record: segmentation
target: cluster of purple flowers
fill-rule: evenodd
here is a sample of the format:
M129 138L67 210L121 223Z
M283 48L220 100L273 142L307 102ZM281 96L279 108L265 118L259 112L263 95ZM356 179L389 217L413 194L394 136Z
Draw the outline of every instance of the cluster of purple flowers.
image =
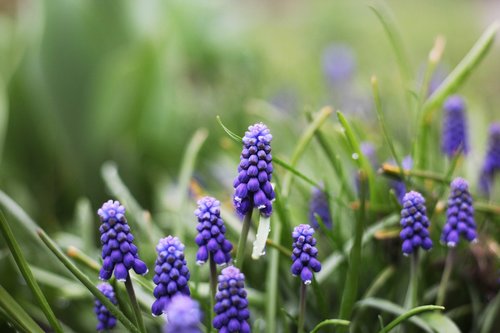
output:
M443 108L445 112L443 124L442 149L443 152L450 157L452 157L461 150L466 155L469 151L469 144L466 124L467 124L465 112L466 109L464 100L458 95L452 95L446 100Z
M481 171L479 182L479 187L481 191L485 194L489 196L494 179L495 174L500 170L500 123L495 123L490 126L489 132L489 136L488 147Z
M94 311L97 317L98 321L96 328L98 332L105 331L112 329L116 326L116 319L102 303L96 297L94 307ZM111 285L107 283L100 283L97 287L101 293L109 299L112 303L116 305L117 301L115 293Z
M172 297L171 301L167 306L165 312L167 318L167 322L164 329L164 333L201 333L200 324L202 317L202 313L199 304L188 296L182 295L177 295Z
M319 223L316 216L317 214L327 229L332 229L333 225L333 222L331 214L329 201L327 195L323 189L318 188L314 187L312 191L312 194L309 206L309 222L315 229L319 229Z
M410 191L403 197L403 208L401 212L401 225L403 229L400 234L400 236L403 242L402 246L402 250L405 255L409 255L416 251L420 247L426 250L430 250L433 245L432 241L430 238L428 229L429 227L429 221L426 213L425 200L421 194L414 191Z
M314 230L310 225L302 224L294 228L292 235L293 239L292 264L291 271L294 276L300 276L301 279L306 285L311 283L313 278L313 272L319 272L321 269L321 265L317 258L318 251L316 247L316 240L313 236Z

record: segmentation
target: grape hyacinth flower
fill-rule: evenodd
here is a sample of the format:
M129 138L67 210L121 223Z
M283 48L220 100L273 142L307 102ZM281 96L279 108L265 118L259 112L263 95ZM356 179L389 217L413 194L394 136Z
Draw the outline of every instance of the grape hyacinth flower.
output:
M98 332L105 331L112 329L116 326L116 319L110 312L101 302L100 300L96 298L95 301L94 311L97 317L98 321L96 328ZM114 291L111 285L107 283L100 283L97 287L101 293L109 299L113 304L117 305L117 299Z
M294 276L300 276L304 284L307 285L311 283L313 278L313 272L319 272L321 269L321 265L317 258L318 251L316 247L316 240L313 236L315 231L310 225L302 224L296 227L292 233L293 241L292 262L291 271Z
M331 216L329 200L324 190L319 188L314 187L312 191L312 196L310 201L309 210L309 221L311 226L315 229L320 228L319 223L315 215L316 214L320 217L326 228L332 229L333 225L332 216Z
M226 229L223 221L220 216L220 202L212 197L204 197L198 201L198 207L195 212L198 219L198 223L197 227L198 235L196 236L195 241L199 247L196 258L198 264L202 264L206 262L211 254L216 264L220 265L229 263L231 260L231 251L233 247L231 243L226 239L225 235Z
M152 305L152 315L157 316L163 314L173 296L180 294L189 296L190 292L188 282L190 275L184 255L184 246L177 237L169 236L161 239L156 247L158 255L155 264L155 274L153 281L156 285L154 291L155 301Z
M467 241L472 242L476 240L476 225L474 219L474 211L472 198L469 192L469 186L467 181L462 178L457 178L451 182L451 192L448 200L447 219L441 235L441 241L449 247L454 247L457 245L460 236L464 237Z
M494 177L497 171L500 170L500 123L494 123L490 126L489 133L488 148L483 164L479 181L479 187L483 193L489 196L491 191L491 187L493 183Z
M202 313L199 304L188 296L182 295L175 295L168 304L165 311L167 318L167 322L164 328L164 333L201 333L200 325L202 318Z
M406 193L406 185L404 181L400 180L391 180L390 182L390 186L394 191L395 195L401 205L403 203L403 199ZM411 169L413 165L413 161L411 157L412 156L406 156L401 162L404 170L409 170ZM394 160L391 164L395 164Z
M430 250L432 247L432 241L429 236L429 221L426 213L425 200L421 194L414 191L410 191L403 197L403 208L401 212L401 224L403 229L400 234L400 236L403 242L402 249L404 255L408 255L416 251L421 247L425 250Z
M442 150L448 157L452 157L461 150L466 154L469 152L469 147L467 127L467 122L465 112L466 108L464 100L458 95L454 95L447 98L443 107L445 113L443 123Z
M218 291L216 295L216 303L214 307L214 311L216 315L213 320L213 327L222 333L232 332L247 333L251 331L248 322L250 314L248 308L247 293L244 287L244 282L245 278L238 268L230 266L222 270L218 278Z
M97 212L101 221L101 225L99 229L101 234L102 254L103 264L98 277L103 280L109 280L114 272L115 278L119 281L126 281L129 276L129 270L132 269L138 274L143 275L148 272L147 266L138 256L137 248L133 243L134 237L130 232L130 228L125 217L125 208L118 201L108 200Z
M340 43L335 43L327 47L324 51L322 60L323 70L328 82L332 85L342 84L351 79L356 68L356 64L354 51L347 45Z
M250 212L254 207L259 209L262 216L269 217L272 212L272 202L275 197L274 189L271 184L271 180L273 169L272 163L271 146L272 135L266 125L262 123L257 123L249 127L242 140L243 144L243 149L240 158L240 163L238 167L239 174L235 179L233 184L235 189L233 200L235 207L238 213L243 216Z

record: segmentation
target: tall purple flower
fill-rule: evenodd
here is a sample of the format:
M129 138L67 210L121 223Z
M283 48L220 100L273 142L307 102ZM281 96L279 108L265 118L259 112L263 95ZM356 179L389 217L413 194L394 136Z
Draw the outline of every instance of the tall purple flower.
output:
M412 190L406 194L403 199L403 208L401 212L401 224L403 229L400 234L400 236L403 242L402 246L402 250L405 255L408 255L416 251L421 247L425 250L430 250L433 244L428 231L429 225L429 221L426 213L425 200L421 194Z
M480 176L479 181L479 187L481 191L485 194L489 196L491 191L491 187L493 183L494 177L498 170L500 170L500 123L494 123L490 125L489 134L488 147L486 155L484 159L483 165Z
M442 137L442 151L451 158L461 149L465 155L469 152L469 147L466 114L465 116L466 106L464 100L458 95L454 95L447 98L443 106L444 110L443 130Z
M257 123L249 127L242 140L243 144L243 148L240 159L240 163L238 167L238 174L233 183L235 190L233 201L237 211L241 215L245 215L254 208L258 208L263 216L269 217L272 212L272 202L275 197L274 190L270 182L273 171L271 149L271 144L272 136L267 126L262 123Z
M332 216L331 216L329 200L324 190L316 187L312 189L312 194L309 207L309 221L312 226L316 229L320 227L317 219L315 215L316 214L320 217L325 226L329 229L331 229L333 225Z
M216 302L214 309L216 315L213 320L213 327L222 333L232 332L247 333L251 331L248 321L250 314L248 308L247 293L244 287L245 276L236 267L230 266L222 270L218 278L218 290L216 294Z
M164 333L201 333L200 325L202 318L202 313L199 304L188 296L182 295L177 295L172 297L171 301L167 306L165 311L167 318L167 322L164 328Z
M319 272L321 269L321 265L317 258L318 251L316 247L316 240L313 236L314 230L310 225L302 224L296 227L292 233L293 241L292 262L291 271L294 276L300 276L302 280L306 285L311 283L313 278L313 272Z
M116 319L110 312L101 302L97 297L95 300L94 311L97 317L98 323L95 329L100 332L105 331L112 329L116 326ZM101 293L105 295L112 303L116 305L117 301L115 293L111 285L107 283L100 283L97 287Z
M229 263L231 260L231 251L233 247L231 243L226 239L225 235L226 229L223 221L220 216L220 202L212 197L204 197L198 201L198 207L195 212L198 219L198 223L197 228L198 234L195 239L195 241L199 247L197 254L197 264L204 264L208 259L210 253L213 256L215 263L220 265Z
M472 198L469 192L469 186L467 181L462 178L457 178L452 181L450 195L448 200L447 219L441 235L441 241L451 247L455 247L459 240L460 235L470 242L476 240L476 225L474 219L474 211Z
M125 208L117 201L108 200L97 212L101 221L101 225L99 229L101 234L102 254L103 264L98 277L103 280L109 280L113 273L118 281L125 281L129 275L128 271L132 269L138 274L143 275L148 272L147 266L138 256L137 248L133 243L134 237L130 232L130 228L125 217Z
M406 184L401 180L391 180L389 185L394 191L395 195L398 199L399 203L401 204L403 203L403 199L406 193ZM413 165L413 161L411 157L412 156L406 156L401 162L404 170L409 170L411 169ZM394 160L391 164L395 164Z
M188 269L184 255L184 246L177 237L170 236L160 239L156 249L158 256L155 263L155 274L153 281L156 285L154 292L156 300L152 305L152 314L158 316L162 314L173 296L180 294L189 296L190 292L188 284L190 273Z

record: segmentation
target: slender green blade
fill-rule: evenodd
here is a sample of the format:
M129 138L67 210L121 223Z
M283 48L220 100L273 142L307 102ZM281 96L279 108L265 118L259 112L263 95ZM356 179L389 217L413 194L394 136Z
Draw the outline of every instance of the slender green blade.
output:
M5 313L16 327L24 332L29 333L45 333L35 322L24 310L4 288L0 284L0 307L3 309Z
M391 330L405 321L418 314L425 312L439 310L444 310L444 306L430 305L426 305L424 306L420 306L412 309L402 314L395 319L383 328L379 333L387 333L391 331Z
M316 325L310 333L315 333L319 331L322 327L329 326L339 326L337 325L345 326L349 326L350 322L350 321L339 319L328 319L326 320L325 320Z

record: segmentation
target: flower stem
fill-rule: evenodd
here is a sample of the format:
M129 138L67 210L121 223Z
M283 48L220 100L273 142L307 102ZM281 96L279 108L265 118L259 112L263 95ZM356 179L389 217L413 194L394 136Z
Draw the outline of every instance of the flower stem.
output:
M126 288L132 307L135 317L137 325L141 333L147 333L144 323L140 308L136 298L135 293L131 279L129 274L125 282L125 284Z
M213 319L215 315L214 311L215 303L215 298L217 286L217 271L216 264L213 257L213 254L210 253L209 257L210 271L210 302L211 308L209 314L209 322L208 324L210 328L206 331L211 332L212 330L212 319Z
M236 264L241 270L243 267L244 256L248 235L248 233L251 225L252 217L253 210L250 210L244 217L243 225L242 228L238 244L237 257Z
M448 252L446 259L445 265L438 291L437 297L436 304L441 306L444 305L446 295L446 291L453 265L455 250L454 248L451 248Z
M305 314L306 306L306 294L307 288L306 290L307 285L301 282L300 299L300 304L298 320L298 326L297 333L303 333L304 331Z
M418 302L418 270L419 260L418 251L409 256L411 260L410 267L410 277L408 291L405 304L406 308L409 309L416 307Z

